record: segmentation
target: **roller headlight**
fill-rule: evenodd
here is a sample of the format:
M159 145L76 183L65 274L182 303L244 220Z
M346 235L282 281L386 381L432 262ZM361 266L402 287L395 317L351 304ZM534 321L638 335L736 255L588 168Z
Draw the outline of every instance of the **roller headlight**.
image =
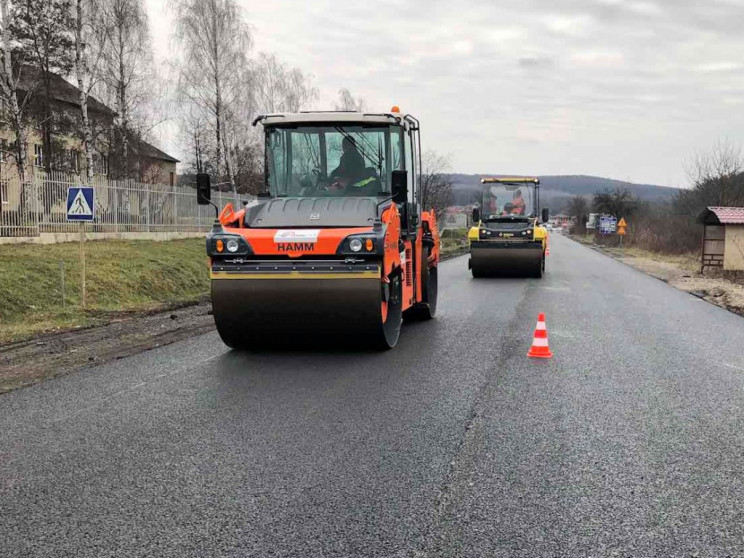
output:
M374 255L380 255L380 251L384 245L383 237L378 237L369 233L362 233L362 234L347 236L340 244L337 253L341 255L363 255L367 256Z
M209 235L206 240L207 254L211 256L215 255L230 256L237 256L252 255L252 249L246 240L240 236L221 233Z

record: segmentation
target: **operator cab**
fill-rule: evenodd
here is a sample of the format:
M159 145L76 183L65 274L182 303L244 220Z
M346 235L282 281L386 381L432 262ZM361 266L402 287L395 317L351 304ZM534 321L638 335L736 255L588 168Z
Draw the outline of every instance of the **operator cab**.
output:
M420 216L420 205L418 201L419 151L419 122L410 115L402 116L394 106L392 112L383 114L367 114L355 112L313 112L260 116L253 122L263 124L265 135L265 175L266 191L259 196L260 204L246 212L246 226L261 227L282 226L281 222L267 218L269 213L278 214L299 210L308 212L308 226L357 226L373 223L392 200L398 203L401 214L407 215L402 226L414 232ZM297 225L296 214L292 220Z

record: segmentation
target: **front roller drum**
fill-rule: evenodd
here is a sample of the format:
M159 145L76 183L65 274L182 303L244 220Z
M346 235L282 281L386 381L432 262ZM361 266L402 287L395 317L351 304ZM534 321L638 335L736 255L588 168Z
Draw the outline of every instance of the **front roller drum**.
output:
M485 277L542 277L544 256L541 244L531 246L501 246L471 247L471 252L469 265L474 278Z
M297 275L211 279L213 313L218 332L225 343L234 349L293 348L391 348L396 345L400 332L402 317L402 294L399 276L391 278L389 283L381 282L379 275L366 278L339 277L329 278Z

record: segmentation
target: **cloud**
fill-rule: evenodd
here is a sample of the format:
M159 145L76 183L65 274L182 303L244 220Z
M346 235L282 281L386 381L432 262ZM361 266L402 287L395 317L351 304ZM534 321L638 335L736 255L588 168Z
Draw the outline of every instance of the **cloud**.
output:
M315 108L329 109L340 86L366 98L373 109L386 110L394 103L422 118L424 146L451 154L454 168L461 172L509 171L527 174L582 173L676 184L686 180L682 163L692 151L704 149L722 135L744 144L744 118L737 99L744 98L744 69L736 56L744 50L744 35L741 31L742 0L708 0L701 2L662 0L470 0L456 5L448 0L370 0L365 3L330 0L273 0L266 2L239 0L254 31L257 51L273 51L284 61L313 74L322 96ZM160 58L170 55L168 16L159 0L147 1Z
M517 62L520 67L527 69L541 69L548 68L554 65L554 61L552 58L539 56L525 56L517 58Z

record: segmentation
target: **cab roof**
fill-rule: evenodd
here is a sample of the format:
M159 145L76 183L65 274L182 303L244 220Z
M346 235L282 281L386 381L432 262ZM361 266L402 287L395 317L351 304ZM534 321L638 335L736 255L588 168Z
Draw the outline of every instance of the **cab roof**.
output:
M507 184L524 184L529 183L537 185L541 184L538 177L499 177L493 178L489 177L485 177L481 179L481 183L484 184L492 183Z
M399 113L366 113L350 111L315 111L313 112L287 113L280 113L257 116L253 122L254 126L260 122L264 126L270 125L317 124L328 123L363 124L385 124L389 125L398 124L404 121L413 124L418 121L409 115L403 115Z

